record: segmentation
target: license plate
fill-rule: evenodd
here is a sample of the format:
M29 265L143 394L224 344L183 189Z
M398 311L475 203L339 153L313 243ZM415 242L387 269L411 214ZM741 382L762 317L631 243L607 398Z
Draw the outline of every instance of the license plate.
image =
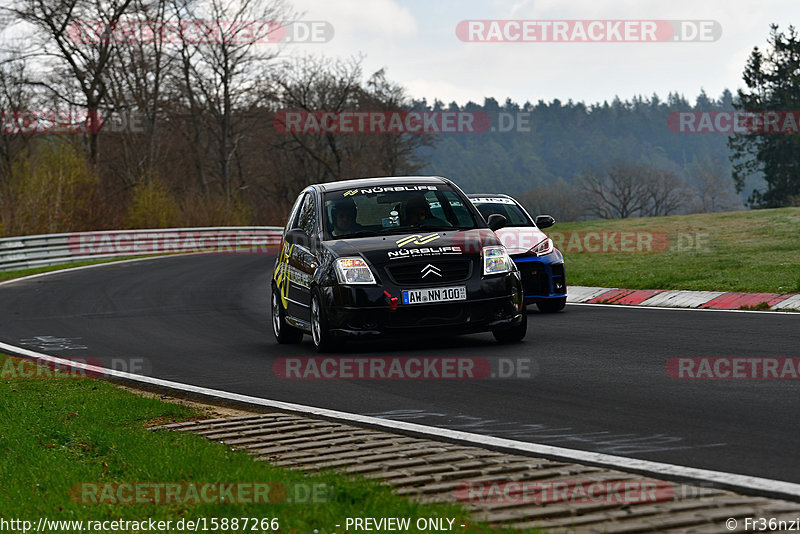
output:
M458 286L454 287L446 287L411 290L402 290L402 296L403 304L423 304L439 302L466 300L466 286Z

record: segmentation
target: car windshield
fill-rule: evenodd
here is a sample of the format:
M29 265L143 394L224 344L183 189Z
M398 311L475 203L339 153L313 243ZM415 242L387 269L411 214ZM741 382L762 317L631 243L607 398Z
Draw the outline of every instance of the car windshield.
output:
M524 226L531 227L535 225L527 216L523 210L512 200L508 198L496 197L489 197L485 198L472 198L471 201L477 208L486 221L493 214L499 214L504 216L507 220L506 227L517 227Z
M391 186L380 186L327 192L324 196L324 229L327 239L336 239L391 234L412 233L421 229L436 231L471 229L478 227L478 223L463 198L447 185L396 184Z

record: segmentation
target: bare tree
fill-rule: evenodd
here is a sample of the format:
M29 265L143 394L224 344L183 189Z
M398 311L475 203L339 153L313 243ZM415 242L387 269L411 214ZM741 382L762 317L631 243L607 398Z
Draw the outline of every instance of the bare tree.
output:
M704 213L744 209L744 204L735 193L733 182L730 177L730 172L721 161L706 158L700 161L696 161L689 165L687 172L692 183L693 201L690 205L690 211Z
M120 142L120 162L114 161L108 166L108 172L116 172L120 174L124 183L129 186L134 185L138 179L152 177L154 167L168 156L161 130L165 122L165 110L169 107L168 94L165 88L165 79L175 60L175 54L169 52L172 45L159 38L149 39L129 39L117 41L108 74L109 95L106 116L119 118L123 131L115 133ZM170 23L169 0L133 0L130 14L124 22L129 26L140 27L151 26L156 36L158 28Z
M88 113L88 141L90 162L96 163L98 155L99 112L108 97L107 72L115 44L113 38L86 38L81 30L87 22L96 22L108 29L114 28L126 12L133 0L17 0L11 11L20 19L34 26L35 46L27 56L32 59L37 59L43 62L36 71L38 75L31 82L48 90L51 96L75 108L85 109Z
M271 94L276 110L286 110L312 112L324 111L337 112L356 108L362 91L361 80L363 74L359 59L353 58L328 61L324 58L306 56L298 60L284 63ZM298 155L303 159L297 161L303 166L303 173L309 183L330 181L344 177L346 156L343 144L344 137L333 132L312 133L295 131L290 129L276 148Z
M645 168L645 173L642 177L644 184L644 190L645 202L641 211L642 216L664 216L676 213L685 205L687 195L691 193L686 188L682 179L676 172L654 167Z
M541 183L529 190L522 193L519 198L529 213L533 216L544 214L552 215L558 221L565 222L579 220L584 214L584 207L580 199L580 189L573 183L569 183L560 178L556 181L549 183Z
M25 63L20 56L9 55L0 62L0 111L3 115L0 125L0 187L7 182L10 176L12 162L15 156L24 149L28 148L32 134L27 134L15 131L13 127L14 117L8 115L11 111L30 109L35 97L33 90L23 82L27 79Z
M285 132L275 137L275 152L288 159L284 164L293 170L284 176L283 187L291 197L297 189L308 183L321 182L363 176L413 174L423 168L418 149L434 143L432 134L416 133L359 132L348 133L329 131L308 132L287 128ZM383 70L374 73L364 82L360 58L332 60L308 56L284 65L268 98L273 102L275 110L309 112L307 113L358 111L382 112L403 111L409 109L410 101L402 87L388 80Z
M241 144L256 118L240 112L257 105L259 74L268 69L266 63L277 56L279 50L273 45L266 50L260 42L268 41L270 32L277 31L277 25L262 23L277 22L286 23L293 15L284 0L238 0L234 2L222 0L175 0L173 8L178 21L208 21L219 39L199 40L185 37L181 40L180 55L182 100L190 111L194 141L201 151L206 146L208 152L215 154L215 161L211 169L228 201L232 200L235 192L246 187L246 178L241 171ZM246 38L236 33L238 28L249 27L253 32ZM208 188L207 179L203 177L204 188Z
M641 215L646 208L648 200L648 194L645 177L648 173L647 169L640 165L631 162L615 160L598 170L593 170L579 177L579 182L585 203L587 213L596 217L605 219L616 218L626 218Z
M427 134L386 133L375 137L379 156L377 163L380 168L379 173L387 175L410 175L419 172L425 165L420 159L418 150L423 146L432 146L434 142L433 135ZM409 99L403 87L388 80L384 68L370 76L366 85L366 89L362 94L359 106L363 109L392 111L403 109L408 105Z
M23 132L0 136L0 214L20 211L14 188L4 187L15 168L15 190L35 208L38 191L62 178L74 194L93 200L76 218L76 226L96 228L151 224L163 212L192 224L246 224L250 222L278 222L301 185L356 176L416 173L422 166L418 148L433 142L429 134L384 133L373 135L350 133L284 134L275 130L272 120L276 110L405 111L412 105L402 88L380 71L364 80L359 60L300 59L282 65L274 61L281 49L268 34L293 21L286 0L5 0L11 7L0 7L0 32L10 16L33 25L30 33L12 52L4 53L0 41L0 104L9 109L88 111L93 121L85 135L59 136L57 148L52 137ZM101 119L135 116L137 131L115 131L116 121L99 126ZM12 231L25 233L28 224L19 217ZM62 159L70 163L70 172L58 174ZM52 213L72 213L57 206ZM160 32L167 25L167 40Z

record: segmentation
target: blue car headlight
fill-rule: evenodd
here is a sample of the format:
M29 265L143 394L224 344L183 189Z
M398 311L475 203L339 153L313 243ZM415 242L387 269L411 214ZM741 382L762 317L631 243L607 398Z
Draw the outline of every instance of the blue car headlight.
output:
M535 255L540 256L546 255L552 253L554 249L554 245L552 239L547 238L531 248L529 252Z

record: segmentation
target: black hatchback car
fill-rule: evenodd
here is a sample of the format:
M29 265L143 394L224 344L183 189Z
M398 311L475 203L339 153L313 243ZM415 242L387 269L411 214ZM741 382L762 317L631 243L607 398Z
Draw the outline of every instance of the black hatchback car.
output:
M520 341L528 330L520 273L493 231L505 225L505 218L497 214L485 221L463 192L452 181L441 177L389 177L361 179L311 185L301 192L290 213L272 277L271 314L274 334L279 343L299 343L304 333L310 334L318 351L334 350L347 338L426 331L438 333L463 333L491 331L499 342Z

